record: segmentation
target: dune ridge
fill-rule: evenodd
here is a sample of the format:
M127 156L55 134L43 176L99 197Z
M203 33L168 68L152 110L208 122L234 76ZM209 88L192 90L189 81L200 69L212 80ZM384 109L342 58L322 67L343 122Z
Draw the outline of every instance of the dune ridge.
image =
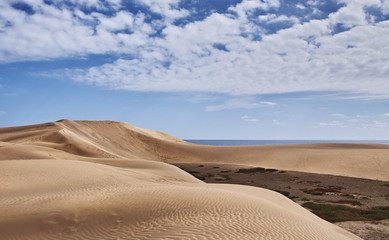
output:
M108 121L78 121L62 120L57 122L18 127L4 128L0 129L0 142L6 142L0 149L0 159L27 159L31 158L40 159L56 158L61 159L110 158L125 159L143 159L160 161L168 163L228 163L296 171L364 178L389 181L389 146L380 144L309 144L266 146L226 147L205 146L188 143L164 133L138 128L127 123Z
M0 239L282 239L361 239L356 236L319 218L282 195L273 191L246 186L223 184L206 184L178 168L167 163L176 161L189 162L221 161L231 162L241 156L248 164L250 157L271 150L259 147L247 148L221 148L193 145L163 133L137 128L125 123L106 121L76 121L62 120L58 122L35 125L0 129L0 211L3 215L0 219ZM280 148L295 150L295 146L285 146ZM387 148L373 145L380 151ZM304 147L316 149L313 145Z

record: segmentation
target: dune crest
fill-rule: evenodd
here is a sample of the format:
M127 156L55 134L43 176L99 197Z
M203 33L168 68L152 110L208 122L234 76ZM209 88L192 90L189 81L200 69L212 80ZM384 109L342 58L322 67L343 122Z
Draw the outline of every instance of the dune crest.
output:
M61 120L57 122L18 127L0 128L0 141L5 142L3 147L0 147L0 159L45 159L49 158L70 159L104 158L121 159L144 159L160 161L170 163L228 163L279 169L354 177L389 181L389 146L377 144L310 144L267 146L227 147L204 146L188 143L164 133L138 128L127 123L108 121L79 121Z
M264 159L271 157L274 152L301 149L295 146L271 147L239 147L222 148L194 145L163 133L137 128L125 123L106 121L78 121L62 120L57 122L35 125L0 129L0 211L3 215L0 219L1 239L185 239L361 239L356 236L319 218L279 193L259 188L236 185L206 184L178 168L167 163L176 162L223 162L227 163L239 160L244 164L269 164ZM301 146L314 151L327 146L313 146ZM379 151L388 149L377 146ZM335 145L343 151L345 147ZM367 150L374 151L368 145ZM276 164L286 164L281 161ZM308 165L313 163L306 161Z

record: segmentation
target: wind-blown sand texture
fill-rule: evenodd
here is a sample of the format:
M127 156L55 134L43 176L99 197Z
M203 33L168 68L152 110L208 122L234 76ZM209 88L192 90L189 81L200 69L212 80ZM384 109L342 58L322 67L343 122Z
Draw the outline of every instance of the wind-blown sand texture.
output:
M125 123L105 121L75 121L64 120L53 123L0 129L0 239L7 239L360 239L354 235L321 219L280 194L269 190L246 186L226 184L205 184L180 169L167 163L180 162L220 162L269 167L383 179L387 181L389 147L382 145L335 145L327 144L296 146L258 147L212 147L190 144L163 133L137 128ZM332 156L325 164L324 158Z

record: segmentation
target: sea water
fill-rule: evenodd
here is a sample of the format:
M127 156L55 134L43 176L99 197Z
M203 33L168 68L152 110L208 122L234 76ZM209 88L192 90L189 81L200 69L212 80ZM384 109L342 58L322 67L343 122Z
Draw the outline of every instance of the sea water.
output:
M184 141L192 143L205 145L220 146L242 146L265 145L276 145L297 144L320 143L367 143L384 144L389 145L389 140L209 140L193 139L189 139Z

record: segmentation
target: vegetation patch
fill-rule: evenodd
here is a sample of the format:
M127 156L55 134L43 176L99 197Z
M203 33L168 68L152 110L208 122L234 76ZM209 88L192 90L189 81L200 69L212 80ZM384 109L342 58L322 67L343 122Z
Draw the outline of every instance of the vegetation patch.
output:
M321 183L321 181L306 181L310 184L317 184Z
M256 168L251 168L245 169L243 168L238 170L236 173L261 173L272 172L276 172L279 170L275 169L267 169L260 167L254 167Z
M198 167L204 167L204 165L198 165Z
M298 196L288 196L289 199L293 200L299 198Z
M333 193L341 193L341 191L342 187L332 186L328 186L330 187L320 187L312 189L301 189L303 192L308 194L315 195L322 195L330 192Z
M196 178L203 181L206 180L205 177L201 176L195 176Z
M287 197L290 195L290 192L281 190L273 190Z
M311 209L313 213L322 218L330 222L355 221L362 221L383 220L389 218L389 206L381 207L375 207L368 209L359 209L351 207L339 205L327 204L322 204L310 202L306 202L301 205L306 208Z
M312 195L323 195L323 192L315 189L299 189L305 193Z
M214 177L215 175L212 173L207 173L207 177L210 178Z
M225 174L221 174L220 176L221 176L226 180L231 180L231 177L229 175Z

